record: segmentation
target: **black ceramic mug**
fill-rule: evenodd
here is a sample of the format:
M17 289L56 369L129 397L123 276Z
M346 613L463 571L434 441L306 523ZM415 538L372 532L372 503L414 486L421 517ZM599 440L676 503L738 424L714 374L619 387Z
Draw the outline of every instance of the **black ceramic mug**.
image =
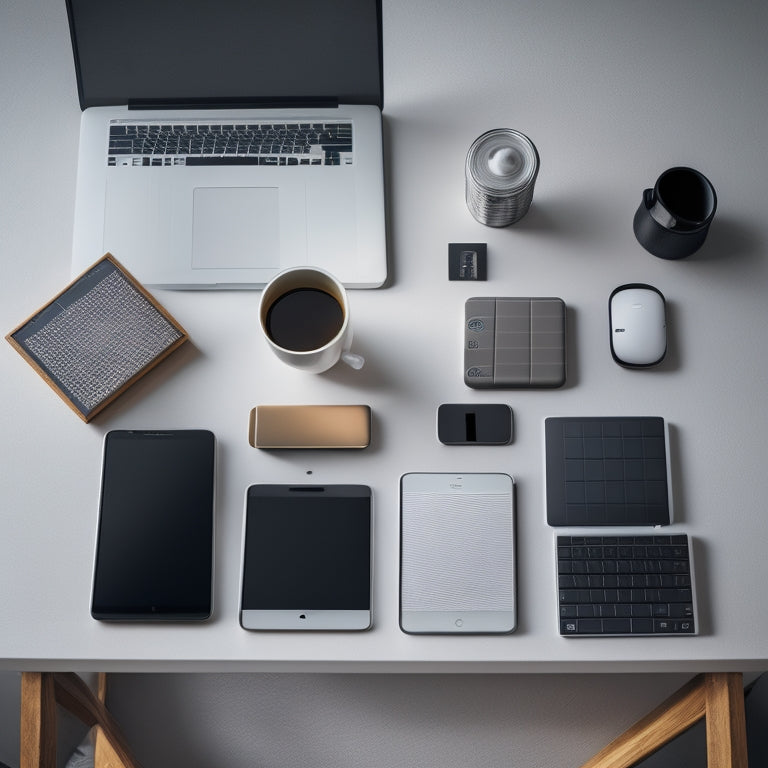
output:
M668 259L678 259L686 257L698 250L704 242L716 210L717 200L714 188L706 177L694 169L686 167L676 167L667 170L660 175L653 189L644 190L643 199L634 217L633 228L637 239L644 248L657 257Z

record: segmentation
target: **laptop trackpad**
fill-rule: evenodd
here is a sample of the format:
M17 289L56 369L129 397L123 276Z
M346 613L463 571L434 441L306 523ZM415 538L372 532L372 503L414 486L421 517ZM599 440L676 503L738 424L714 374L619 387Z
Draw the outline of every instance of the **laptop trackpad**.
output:
M280 268L280 256L278 187L200 187L193 190L193 235L192 266L196 269L215 269Z

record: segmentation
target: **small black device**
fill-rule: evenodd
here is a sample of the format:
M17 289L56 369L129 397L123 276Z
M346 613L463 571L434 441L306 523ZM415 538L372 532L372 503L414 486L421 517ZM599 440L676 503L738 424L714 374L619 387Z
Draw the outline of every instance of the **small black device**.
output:
M449 243L449 281L485 281L487 277L487 243Z
M242 628L256 630L365 630L371 626L372 495L369 487L361 485L267 485L249 486L246 495L245 525L240 620Z
M512 409L506 404L477 403L479 404L443 404L438 407L437 418L438 439L445 445L506 445L512 441L513 425Z
M162 620L205 620L211 615L214 517L215 441L214 434L207 430L131 431L115 430L105 436L101 492L91 612L95 619Z

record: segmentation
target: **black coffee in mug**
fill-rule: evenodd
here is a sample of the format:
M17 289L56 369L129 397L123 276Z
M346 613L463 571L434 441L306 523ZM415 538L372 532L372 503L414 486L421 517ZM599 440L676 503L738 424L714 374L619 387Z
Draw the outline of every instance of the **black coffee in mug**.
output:
M334 339L342 328L344 321L344 314L341 304L329 293L320 289L307 287L290 290L278 297L268 309L265 320L266 330L273 342L282 348L294 351L309 351L321 348Z

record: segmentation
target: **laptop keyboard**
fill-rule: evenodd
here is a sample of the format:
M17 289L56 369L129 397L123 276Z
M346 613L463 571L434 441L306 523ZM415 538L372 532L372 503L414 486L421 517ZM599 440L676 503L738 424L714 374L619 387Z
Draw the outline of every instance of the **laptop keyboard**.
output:
M609 536L560 536L556 539L560 634L566 636L643 635L696 635L696 623L689 539L687 535Z
M352 163L352 122L327 123L189 124L114 124L110 126L108 160L109 166L155 166L238 165L291 166L348 165Z

